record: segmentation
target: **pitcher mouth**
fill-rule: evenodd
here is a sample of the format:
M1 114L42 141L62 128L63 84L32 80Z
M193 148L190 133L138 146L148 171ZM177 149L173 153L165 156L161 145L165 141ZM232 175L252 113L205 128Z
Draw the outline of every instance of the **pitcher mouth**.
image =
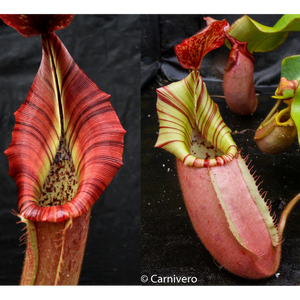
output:
M217 104L213 102L207 91L206 86L201 77L198 71L192 71L188 76L181 81L173 83L168 86L157 89L158 98L157 103L157 110L160 124L159 131L159 135L155 147L163 148L173 154L185 164L183 165L199 168L223 165L233 160L237 152L237 147L231 136L231 130L224 122L218 108ZM204 153L195 155L191 147L196 141L196 140L201 137L200 143L208 142L207 147L213 147L220 150L217 151L218 155L211 153L207 155Z
M15 179L18 189L18 206L20 215L30 221L43 222L60 222L83 215L94 205L123 163L122 159L125 132L110 102L110 96L99 89L93 81L80 69L55 33L48 33L41 36L43 53L40 67L25 101L15 113L16 123L13 131L11 144L5 152L9 160L9 175Z
M214 166L223 165L230 161L236 156L237 152L237 148L235 145L231 145L225 153L220 149L216 147L210 142L202 135L197 127L194 127L191 136L190 154L182 161L185 165L185 159L190 155L194 160L193 167L210 167Z

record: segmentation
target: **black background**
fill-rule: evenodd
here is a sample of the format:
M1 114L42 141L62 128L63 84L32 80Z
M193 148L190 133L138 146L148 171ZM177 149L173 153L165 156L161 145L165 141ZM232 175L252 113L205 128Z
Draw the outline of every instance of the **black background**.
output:
M136 15L75 15L73 22L66 28L56 32L78 65L97 85L103 91L111 95L111 102L123 126L127 132L125 136L125 145L123 157L124 164L98 201L93 207L89 233L79 284L86 285L135 284L139 283L140 259L140 17ZM8 176L8 160L3 152L7 149L10 143L15 120L13 113L18 109L25 99L39 67L42 53L41 41L39 36L26 38L0 20L0 178L1 201L0 210L0 285L18 285L22 270L25 246L20 246L19 238L23 233L21 229L25 226L16 223L19 219L11 214L12 209L17 210L17 190L14 180Z
M282 257L277 276L255 281L241 278L231 274L217 264L202 244L194 230L185 207L178 180L174 156L162 149L153 147L157 139L159 126L156 110L156 89L182 79L188 75L188 71L181 68L174 53L174 46L201 30L205 25L204 16L211 16L219 20L226 18L230 24L243 15L143 15L141 19L142 62L141 69L142 95L142 151L141 160L142 182L141 231L141 274L147 275L149 280L146 284L151 286L150 277L155 274L159 276L188 276L197 278L197 285L300 285L300 204L296 205L288 219L283 238ZM263 154L257 147L253 139L255 131L276 102L272 98L280 79L281 63L283 58L300 53L300 32L291 32L285 42L273 52L253 53L256 60L254 80L259 102L257 111L251 116L241 117L231 112L227 106L223 97L222 84L223 71L228 59L229 50L225 45L207 54L202 61L200 72L212 98L219 106L221 114L225 122L233 131L233 138L245 157L248 153L254 169L263 183L259 186L268 191L267 198L272 201L273 210L279 218L287 202L300 192L299 175L300 158L298 139L287 152L276 156ZM255 20L265 25L273 26L282 15L249 15Z
M198 32L206 26L206 22L202 17L210 16L218 20L226 19L230 25L243 15L220 15L207 14L205 15L142 15L141 22L141 49L142 61L141 65L142 87L150 80L154 78L160 80L162 76L170 82L180 80L188 75L188 70L183 69L179 64L174 51L174 46L182 41ZM256 88L270 86L277 86L280 78L281 61L286 57L300 53L299 32L290 32L285 42L274 51L262 53L254 52L255 62L255 69L254 80ZM229 49L224 45L214 51L209 52L202 61L201 66L200 74L207 81L214 81L221 82L223 75L223 70L226 65L229 53ZM266 26L273 26L279 20L282 15L248 15L254 20Z
M179 66L174 53L174 46L204 27L203 15L111 15L76 15L69 27L56 32L78 65L105 92L111 95L111 102L127 132L125 136L124 164L97 203L93 207L90 228L80 281L80 285L140 284L140 274L166 276L196 276L200 285L298 285L300 281L300 238L300 207L296 206L289 217L284 235L283 254L278 276L258 281L252 281L239 278L218 267L204 247L194 231L183 201L177 177L174 157L164 150L154 148L158 132L158 121L156 111L156 88L184 78L188 73ZM214 101L218 103L225 122L235 132L233 136L238 146L243 148L243 155L248 154L263 182L261 186L268 194L273 203L273 209L279 217L285 203L300 191L299 175L300 158L298 140L286 153L274 156L261 153L253 140L254 132L274 103L270 96L274 93L280 78L281 59L300 52L300 32L292 32L283 45L271 52L254 54L256 59L254 79L259 101L259 107L253 116L241 117L234 114L228 109L222 96L222 74L230 51L224 46L206 55L201 65L201 74ZM3 152L9 145L15 120L13 114L26 98L41 61L41 42L39 37L25 38L0 20L0 148L0 185L1 189L0 230L0 285L18 285L21 275L25 246L19 246L23 225L16 225L18 219L10 213L12 209L17 210L17 192L15 182L8 175L8 161ZM253 19L265 25L273 26L281 15L252 15ZM219 20L226 18L230 24L242 15L219 15L214 17ZM142 180L142 199L139 193Z

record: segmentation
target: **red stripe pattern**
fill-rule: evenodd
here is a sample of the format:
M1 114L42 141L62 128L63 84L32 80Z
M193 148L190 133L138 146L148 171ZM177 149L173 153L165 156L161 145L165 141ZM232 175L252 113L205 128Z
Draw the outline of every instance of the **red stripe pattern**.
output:
M122 164L122 156L124 144L123 140L125 132L117 116L110 103L110 96L101 91L91 79L78 67L60 40L53 32L42 36L43 56L40 67L26 100L16 113L16 123L11 144L5 152L9 160L9 173L16 181L18 188L18 203L20 214L27 219L34 221L41 221L58 222L84 214L98 199L112 179ZM66 151L70 153L74 164L78 180L78 189L74 199L62 205L42 207L38 204L42 188L59 147L59 143L62 139L66 139Z
M231 130L227 127L222 118L217 105L213 102L208 93L205 85L198 72L193 72L181 81L173 83L167 86L157 89L158 100L157 101L157 110L160 124L159 131L159 136L155 146L163 148L173 154L186 165L196 167L209 167L226 164L234 158L237 153L237 147L231 136ZM223 151L223 155L213 158L200 158L191 154L192 134L194 128L197 128L203 137L215 147Z

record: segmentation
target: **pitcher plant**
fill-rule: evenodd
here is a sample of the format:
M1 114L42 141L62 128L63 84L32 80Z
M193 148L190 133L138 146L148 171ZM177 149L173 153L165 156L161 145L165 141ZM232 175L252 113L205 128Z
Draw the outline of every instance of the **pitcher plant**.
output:
M253 20L249 16L245 15L234 22L226 32L225 44L231 49L227 64L224 71L224 76L223 85L226 102L229 108L235 113L241 115L251 115L256 111L258 103L255 91L254 80L254 65L255 59L253 55L254 52L266 52L274 50L280 46L286 39L290 31L300 31L300 14L286 14L279 19L273 27L263 25ZM215 20L207 16L206 21L208 25Z
M157 89L157 110L159 121L159 134L155 147L160 147L175 155L179 180L187 209L194 228L204 245L219 264L232 273L245 278L254 279L264 278L275 274L279 266L281 257L282 239L286 219L290 211L300 198L300 193L291 201L283 212L278 226L275 221L275 216L271 216L270 202L265 201L266 194L258 189L257 181L258 177L251 174L247 158L243 158L231 135L231 131L224 122L217 105L210 97L199 71L202 59L206 53L221 46L224 42L229 26L226 20L212 22L204 29L175 47L175 52L182 67L190 70L190 74L180 81Z
M268 115L258 128L254 138L260 150L268 154L278 154L286 151L294 142L297 136L299 142L300 116L300 93L299 88L300 74L299 69L300 59L300 54L286 58L282 61L281 74L281 79L273 97L278 100ZM280 110L279 107L283 101L288 106Z
M18 187L18 213L14 212L26 226L26 232L23 237L27 245L21 281L21 285L74 285L78 283L89 225L91 209L112 179L122 164L123 140L125 132L110 102L110 96L99 89L96 85L76 64L54 31L67 27L72 21L75 15L0 15L3 21L25 37L40 35L42 44L42 59L39 69L25 101L15 113L16 120L9 148L5 152L9 161L9 175L13 177Z

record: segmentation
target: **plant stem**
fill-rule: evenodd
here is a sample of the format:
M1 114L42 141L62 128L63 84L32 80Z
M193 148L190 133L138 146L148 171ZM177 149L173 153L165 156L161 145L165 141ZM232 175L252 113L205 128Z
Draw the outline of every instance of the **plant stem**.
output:
M295 205L300 199L300 193L299 193L290 201L282 213L280 219L278 227L278 232L280 236L282 236L286 223L287 218L289 214Z
M282 101L282 99L278 99L275 105L264 120L264 121L260 124L264 124L264 127L265 126L268 124L265 124L264 123L271 119L273 115L274 115Z
M76 285L78 284L84 253L88 232L91 210L79 217L62 222L57 223L45 222L34 222L22 219L27 225L27 245L21 281L21 285Z

